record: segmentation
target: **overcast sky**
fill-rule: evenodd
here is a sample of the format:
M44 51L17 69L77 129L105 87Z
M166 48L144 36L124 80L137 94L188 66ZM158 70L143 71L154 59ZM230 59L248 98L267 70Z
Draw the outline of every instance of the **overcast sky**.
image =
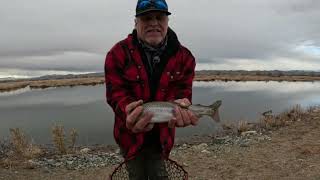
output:
M181 43L188 47L195 56L197 63L197 69L213 69L274 70L320 70L320 0L240 0L167 0L171 13L169 24L176 32ZM7 74L30 75L51 73L78 72L102 72L106 53L116 42L126 37L133 29L133 25L136 1L132 0L31 0L27 1L15 0L1 0L0 8L0 77Z

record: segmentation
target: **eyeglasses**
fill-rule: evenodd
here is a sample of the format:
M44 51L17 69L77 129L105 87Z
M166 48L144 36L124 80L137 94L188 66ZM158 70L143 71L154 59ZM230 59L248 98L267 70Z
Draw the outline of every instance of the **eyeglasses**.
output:
M138 3L137 8L141 10L147 9L148 8L153 7L157 9L160 9L167 10L168 8L167 4L164 1L160 0L139 0Z
M144 16L142 16L138 18L144 22L153 21L154 19L160 22L165 22L163 21L167 20L167 16L164 14L157 14L153 15L149 14Z

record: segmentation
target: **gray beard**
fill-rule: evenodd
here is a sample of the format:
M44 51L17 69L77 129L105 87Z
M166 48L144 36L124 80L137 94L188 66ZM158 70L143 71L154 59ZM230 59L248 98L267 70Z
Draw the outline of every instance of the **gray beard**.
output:
M167 35L162 42L158 45L156 47L151 45L146 42L141 40L140 38L139 40L139 42L145 50L146 47L149 51L158 51L160 49L164 50L167 44L167 38L168 40Z

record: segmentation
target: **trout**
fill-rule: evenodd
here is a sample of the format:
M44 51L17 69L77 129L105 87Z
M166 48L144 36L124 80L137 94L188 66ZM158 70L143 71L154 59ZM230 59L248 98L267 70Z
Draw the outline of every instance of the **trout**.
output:
M185 107L180 105L177 103L173 102L155 101L146 103L142 105L144 110L143 109L143 113L150 112L154 115L153 116L151 120L151 123L160 123L167 122L172 119L173 115L174 117L174 112L175 106L179 106L184 109L187 109L193 112L199 118L205 115L210 117L217 122L221 121L220 120L218 110L222 103L222 102L223 101L219 100L208 106L198 104Z

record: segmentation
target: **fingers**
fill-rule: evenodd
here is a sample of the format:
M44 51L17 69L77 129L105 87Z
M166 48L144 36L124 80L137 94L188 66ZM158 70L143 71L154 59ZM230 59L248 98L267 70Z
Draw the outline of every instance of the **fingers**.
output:
M181 107L185 107L186 108L191 105L191 101L190 103L189 99L185 98L181 99L178 99L174 101L174 102L178 103Z
M150 113L143 113L143 107L141 106L143 103L142 99L138 101L135 101L127 105L125 109L127 116L126 121L126 125L128 129L129 129L134 133L144 132L149 131L153 128L154 124L150 124L150 122L152 118L153 115Z
M187 126L191 124L191 116L189 115L189 111L186 109L180 108L178 105L176 108L175 106L175 110L176 126L179 127L183 127Z
M181 108L177 106L175 107L175 111L176 125L178 127L184 127L184 124L181 113Z
M125 109L127 115L131 113L136 107L142 105L143 104L143 100L137 100L139 101L135 101L127 105Z
M175 113L176 121L175 125L178 127L183 127L187 126L191 124L193 125L197 125L198 121L199 118L191 111L187 109L191 104L191 102L186 98L182 98L184 99L178 99L174 101L179 104L179 106L175 108ZM174 126L171 124L174 122L169 122L168 126L170 127Z
M183 117L184 127L190 125L191 123L191 122L190 118L188 114L188 110L186 109L181 109L180 113L181 112L182 119Z
M132 129L132 132L136 133L143 132L150 130L153 128L151 124L150 126L149 124L151 120L153 115L151 113L147 113L143 115L144 116L140 118L139 121L138 120Z
M170 128L174 128L176 124L177 120L174 116L168 123L168 127Z
M197 125L198 123L199 118L192 112L190 111L188 111L188 116L189 114L190 120L192 125Z
M141 115L143 111L143 107L141 106L136 107L129 115L127 115L126 121L126 125L128 129L132 129L138 120L139 116Z

